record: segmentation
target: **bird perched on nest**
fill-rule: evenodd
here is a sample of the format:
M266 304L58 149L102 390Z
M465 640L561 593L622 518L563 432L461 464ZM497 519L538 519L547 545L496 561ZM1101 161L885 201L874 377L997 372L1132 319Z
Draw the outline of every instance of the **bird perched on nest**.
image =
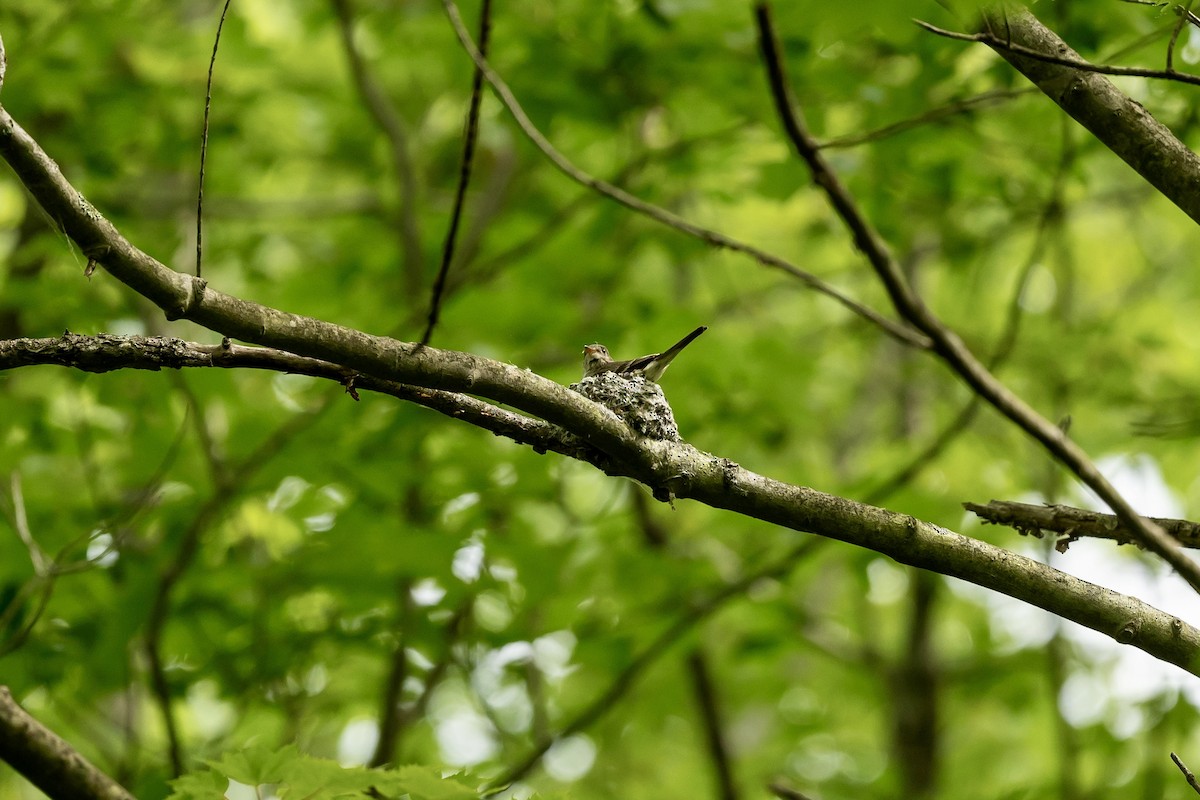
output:
M597 343L587 345L583 348L584 358L584 378L594 377L609 372L626 377L640 376L651 382L657 382L675 357L696 338L707 330L707 326L700 326L666 351L621 361L614 361L605 346Z

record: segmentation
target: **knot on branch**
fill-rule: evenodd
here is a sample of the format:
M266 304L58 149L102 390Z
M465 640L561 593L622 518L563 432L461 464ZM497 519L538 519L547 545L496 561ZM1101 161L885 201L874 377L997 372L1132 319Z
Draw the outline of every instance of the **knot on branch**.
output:
M176 296L177 300L176 304L170 307L164 307L164 313L168 321L188 318L192 312L202 301L207 285L207 281L201 278L192 276L185 279L183 283L183 291Z
M640 376L624 377L612 372L606 372L595 376L583 378L579 383L571 384L569 388L613 411L622 421L639 434L647 438L677 442L681 439L672 411L660 386Z

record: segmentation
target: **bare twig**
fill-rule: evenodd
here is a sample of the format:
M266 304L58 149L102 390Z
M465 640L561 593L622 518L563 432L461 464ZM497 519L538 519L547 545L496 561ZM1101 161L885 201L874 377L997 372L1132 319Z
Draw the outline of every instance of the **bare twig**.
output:
M1063 550L1067 544L1084 537L1108 539L1121 544L1140 543L1127 526L1116 516L1063 505L1039 505L1010 501L992 500L985 504L963 502L963 507L988 523L1009 526L1023 534L1040 538L1047 532L1064 535L1058 546ZM1200 523L1178 519L1153 517L1149 518L1183 547L1200 548Z
M993 48L1036 60L1089 72L1109 75L1141 77L1174 81L1200 86L1200 76L1179 72L1172 69L1160 70L1147 68L1094 64L1080 59L1054 55L1023 46L1004 37L1000 37L988 31L973 34L946 30L920 20L914 20L915 24L928 32L947 38L961 41L983 43Z
M208 69L200 153L200 159L197 192L196 231L196 277L201 278L202 246L203 192L208 140L213 78L217 53L222 30L231 1L226 0L219 21Z
M802 793L785 785L777 781L772 783L767 787L774 795L782 800L812 800L809 796Z
M134 800L133 796L120 785L93 765L67 742L33 718L15 701L8 687L0 685L0 758L54 800Z
M53 339L24 339L0 341L0 370L36 364L55 364L91 372L106 372L124 369L152 370L192 368L256 369L311 376L336 382L351 390L362 390L385 394L419 405L531 447L536 453L554 452L586 461L605 470L612 467L610 460L600 451L547 422L531 418L463 394L377 379L325 361L300 356L270 348L249 347L228 343L205 345L158 337L122 337L103 334L93 337L69 334Z
M491 279L507 264L525 259L545 245L582 210L592 201L602 196L591 190L584 190L568 203L557 208L538 229L525 238L482 260L471 269L457 272L450 276L446 292L451 293L468 284L477 284ZM700 143L725 136L743 130L743 124L733 126L681 140L662 152L663 156L685 152ZM631 160L613 175L611 183L618 186L624 185L651 162L650 154L643 154Z
M374 752L368 766L374 768L388 764L395 756L401 728L402 719L400 703L404 683L409 673L407 649L411 632L412 600L411 594L412 582L409 577L399 579L397 586L397 600L398 608L396 628L396 643L384 688L382 704L379 717L379 735Z
M922 126L938 122L983 107L999 104L1018 97L1036 94L1037 90L1033 87L1015 90L993 90L952 102L925 112L866 133L849 135L827 140L819 143L819 149L844 149L882 140Z
M1166 71L1169 73L1175 73L1173 62L1176 45L1180 33L1187 22L1190 13L1191 0L1188 0L1187 5L1180 9L1179 17L1172 31L1167 50L1166 59Z
M460 166L460 171L453 209L444 244L441 263L433 288L426 328L421 340L422 345L428 345L439 319L447 275L452 263L461 215L471 175L474 153L478 135L478 119L482 97L483 73L477 65L473 72L471 93ZM483 0L481 7L478 45L481 56L486 59L490 30L491 0Z
M770 80L773 97L789 139L853 237L856 247L863 253L885 287L899 315L933 340L933 349L973 390L1040 444L1090 488L1129 526L1140 542L1165 560L1196 590L1200 593L1200 563L1193 561L1153 523L1140 517L1126 499L1109 483L1078 445L1000 382L968 349L962 340L941 321L907 283L898 264L820 151L799 114L783 69L781 54L766 3L756 5L760 45Z
M736 800L739 796L734 779L731 758L715 690L707 660L702 649L698 647L688 655L687 665L696 699L701 712L710 759L714 769L721 800Z
M813 274L777 256L713 230L694 224L663 208L643 200L618 187L585 172L577 167L552 145L531 121L508 86L481 55L465 26L453 0L443 0L447 14L462 45L529 140L567 177L659 223L716 247L746 254L765 266L780 270L803 282L814 290L836 300L853 313L874 323L891 336L911 346L927 348L929 343L926 337L907 326L888 319L872 309L851 298Z
M1197 794L1200 794L1200 784L1195 776L1175 753L1171 751L1170 755L1171 759L1184 775L1187 782Z
M18 536L28 551L37 577L45 577L48 573L46 557L44 553L33 537L29 526L24 501L20 476L19 472L14 471L10 477L10 491L13 507L13 518L14 526Z

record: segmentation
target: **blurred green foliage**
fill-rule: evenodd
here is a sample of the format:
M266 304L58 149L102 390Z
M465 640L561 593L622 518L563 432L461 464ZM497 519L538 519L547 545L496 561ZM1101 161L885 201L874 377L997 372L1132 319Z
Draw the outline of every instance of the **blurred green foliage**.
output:
M78 374L42 366L0 374L0 678L32 713L143 798L168 796L172 774L145 647L150 608L191 530L200 544L171 592L160 649L189 774L174 785L175 797L202 797L236 781L360 791L366 770L333 777L331 759L358 765L369 759L395 649L407 653L403 730L392 763L423 765L388 778L397 795L449 797L498 775L594 701L687 607L789 552L802 536L690 503L661 507L643 489L393 400L268 373ZM826 152L934 308L985 358L1017 312L1019 337L998 374L1048 417L1072 416L1072 433L1094 457L1142 454L1183 515L1200 503L1196 449L1188 440L1135 437L1132 423L1188 430L1200 391L1191 316L1200 297L1192 224L986 49L923 34L909 17L964 28L936 3L777 3L776 18L798 100L818 137L836 141L918 118L907 130ZM920 795L901 750L909 703L937 706L927 744L939 797L1149 797L1183 789L1166 751L1200 752L1187 681L1132 674L1119 647L1058 630L1038 611L1005 625L1013 605L934 579L924 639L912 634L920 581L878 556L832 543L708 616L644 672L599 720L557 747L516 791L587 798L695 797L713 793L713 767L685 656L698 647L712 672L737 786L749 798L775 779L824 799ZM663 379L685 439L770 477L866 499L921 452L970 400L967 391L933 358L908 351L794 280L661 227L567 181L525 140L489 93L450 295L432 343L526 366L566 384L579 376L581 345L600 340L621 358L661 349L700 323L711 326ZM454 192L472 69L435 0L359 0L352 5L354 43L406 130L419 263L407 263L400 219L405 203L391 148L354 86L331 3L233 0L216 61L206 187L205 278L226 293L373 332L419 338ZM582 168L686 217L789 258L867 304L887 310L886 296L780 135L757 52L750 5L716 0L524 0L496 7L491 58L544 133ZM0 15L9 68L0 101L132 242L177 270L194 269L196 176L206 74L220 2L5 0ZM0 169L0 336L151 332L213 343L219 336L162 315L101 271L85 281L83 260ZM1067 479L1010 426L985 409L950 446L880 503L1028 554L1046 547L963 519L960 501L1032 497L1079 502ZM1127 63L1159 64L1176 17L1152 7L1056 3L1035 10L1088 58L1103 59L1139 40ZM1195 87L1132 80L1120 83L1188 142L1196 141ZM1057 566L1096 577L1157 568L1108 544L1053 557ZM10 768L0 766L0 798L34 797ZM19 515L57 574L37 573ZM1192 68L1194 31L1184 32L1181 55Z

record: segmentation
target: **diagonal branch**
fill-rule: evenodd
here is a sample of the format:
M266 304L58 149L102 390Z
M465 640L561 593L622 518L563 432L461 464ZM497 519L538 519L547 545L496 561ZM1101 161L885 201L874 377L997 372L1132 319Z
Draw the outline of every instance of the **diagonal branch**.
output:
M1072 577L1037 562L913 518L758 475L729 460L703 453L685 444L640 439L611 412L567 388L518 367L466 353L421 347L253 303L210 289L204 281L176 273L132 245L66 180L57 166L0 105L0 152L44 210L90 258L96 258L106 271L161 307L170 319L186 318L223 334L335 364L370 377L452 392L465 392L506 404L576 434L587 447L606 456L604 472L632 477L653 488L659 498L693 499L711 506L874 550L903 563L953 576L1018 598L1200 675L1200 631L1144 603Z
M760 44L776 106L789 139L853 237L856 247L863 253L886 288L898 313L934 341L933 351L947 363L967 385L1040 444L1090 488L1114 511L1143 545L1167 561L1196 591L1200 592L1200 564L1192 560L1152 521L1142 518L1097 469L1085 452L1058 427L1040 415L996 378L955 333L944 324L906 282L900 266L822 154L800 115L783 69L782 57L766 3L755 6Z
M135 800L131 794L92 764L68 743L28 714L14 699L8 687L0 685L0 758L54 800Z
M636 439L627 430L616 455L605 455L597 443L610 441L595 431L624 425L608 412L564 388L572 407L551 414L581 438L580 451L563 453L595 464L608 474L632 477L656 489L656 496L688 499L803 532L808 532L878 552L904 564L962 579L1029 603L1200 675L1200 631L1171 615L1133 598L1073 577L1041 563L911 517L807 488L783 483L752 472L731 461L701 452L687 444ZM492 431L513 420L480 401L446 392L431 394L430 407ZM42 343L55 340L17 340L0 343L0 369L34 363L70 363L59 354L52 354ZM232 351L255 368L269 369L296 362L294 356L253 348ZM524 371L476 358L480 374L474 390L489 384L492 371L526 378ZM199 357L184 363L161 362L161 367L209 366ZM525 401L526 411L539 406L554 408L554 397L541 397L538 403ZM460 354L446 353L445 372L451 374ZM153 369L144 357L130 360L136 368ZM94 359L85 365L89 371L105 371ZM432 348L425 348L424 354L443 354ZM453 409L457 402L463 403L463 414ZM310 363L308 375L318 370ZM411 387L422 402L419 388ZM31 350L28 342L40 343Z
M478 135L478 122L482 95L483 73L477 66L473 73L470 101L460 166L460 174L450 221L444 244L441 264L434 283L426 328L421 340L422 345L427 345L439 320L446 279L453 261L459 225L472 170L474 153ZM483 0L480 12L479 46L481 54L486 56L491 22L491 0Z
M876 311L854 300L818 277L782 258L716 231L695 224L661 207L643 200L622 189L579 169L551 144L531 121L508 86L490 66L471 38L453 0L443 0L447 14L462 45L529 140L567 177L650 219L718 248L723 248L748 255L763 265L782 271L801 281L814 290L835 299L850 311L876 324L889 335L906 344L926 349L930 344L925 337L907 326L888 319Z
M984 24L988 31L970 39L986 43L1026 77L1040 90L1196 222L1200 223L1200 194L1195 188L1200 181L1200 158L1140 104L1122 92L1026 9L1008 6L1003 13L993 7L984 9ZM1003 38L989 31L993 28L1004 30ZM1189 82L1200 83L1200 77L1189 77ZM1138 74L1127 70L1119 74Z

